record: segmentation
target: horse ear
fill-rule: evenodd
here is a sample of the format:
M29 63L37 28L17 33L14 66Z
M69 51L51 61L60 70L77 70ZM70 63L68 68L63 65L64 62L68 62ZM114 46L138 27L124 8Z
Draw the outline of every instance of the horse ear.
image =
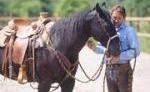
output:
M97 10L98 6L99 8L99 3L96 3L96 5L93 9L93 10Z
M100 13L101 9L99 5L99 3L97 3L95 8L98 13L99 11Z
M97 10L100 8L99 3L97 3L95 9L96 7L96 11Z
M85 19L87 20L85 21L88 21L92 19L94 19L92 18L96 15L96 11L95 10L90 12L89 12Z
M96 3L96 7L99 7L99 3Z
M103 2L102 5L102 7L106 8L106 2Z

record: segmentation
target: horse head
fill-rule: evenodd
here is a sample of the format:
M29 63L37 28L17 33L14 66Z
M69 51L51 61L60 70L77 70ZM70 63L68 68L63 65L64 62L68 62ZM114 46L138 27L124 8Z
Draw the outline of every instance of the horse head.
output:
M101 8L100 7L97 3L96 7L87 14L86 18L85 18L89 25L88 26L90 29L90 36L94 38L96 40L100 42L103 46L107 47L109 55L110 54L116 56L120 54L119 36L118 38L117 33L113 24L112 25L110 14L106 11Z

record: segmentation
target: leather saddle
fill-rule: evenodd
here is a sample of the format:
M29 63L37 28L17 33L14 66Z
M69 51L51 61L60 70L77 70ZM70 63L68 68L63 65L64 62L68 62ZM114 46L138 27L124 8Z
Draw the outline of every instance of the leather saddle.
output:
M26 72L27 73L25 65L24 65L27 49L31 44L29 44L31 40L35 40L35 45L38 45L34 47L34 49L39 47L43 46L43 41L42 43L43 36L47 36L47 32L44 32L44 31L49 29L47 29L49 26L44 25L42 29L42 26L40 25L34 25L34 26L32 25L30 20L26 19L16 18L18 19L14 19L10 21L8 27L12 30L14 30L15 34L12 36L11 34L10 40L7 47L10 49L11 47L12 51L7 53L11 53L8 55L11 55L12 59L11 62L16 63L14 64L18 64L22 67L19 68L18 80L19 84L20 82L21 84L27 82L27 76ZM31 39L35 37L35 36L39 36L37 37L35 38L37 39ZM54 23L49 23L47 24L51 25ZM39 34L42 34L40 38ZM43 29L44 27L46 29ZM25 82L24 81L25 79Z
M48 29L48 28L50 29L49 25L50 26L51 26L54 24L50 22L51 23L46 23L48 24L43 26L39 25L36 25L36 28L33 28L34 25L32 25L30 20L24 19L15 19L11 21L13 21L13 22L17 27L16 34L16 38L14 39L13 48L12 56L13 62L15 62L17 64L21 64L23 63L27 48L29 44L29 40L32 39L33 36L37 34L42 34L41 37L37 37L35 40L36 44L35 42L35 48L42 47L43 45L43 44L42 40L46 40L45 39L43 36L47 37L45 36L49 35L45 32L43 31L47 31ZM43 32L41 32L42 29Z
M8 53L8 56L6 55L8 57L11 57L8 62L10 63L14 63L20 65L18 77L18 82L22 84L27 82L27 73L26 68L24 63L23 65L24 61L24 60L26 53L29 43L29 39L32 34L33 36L32 28L30 24L31 24L31 21L27 19L19 18L15 18L17 19L12 19L10 22L9 20L8 27L11 31L9 32L11 32L10 39L7 45L6 46L5 50L9 52L5 52ZM11 69L9 69L9 71L14 71ZM11 76L11 74L8 75ZM9 50L6 50L7 49ZM12 64L11 65L12 67Z
M29 30L33 29L30 27L31 21L29 19L17 18L15 19L13 19L9 22L10 26L13 25L17 28L16 29L15 39L12 40L14 40L12 48L13 48L12 55L12 61L17 64L22 65L25 55L28 45L29 37L31 35L33 35L33 32Z

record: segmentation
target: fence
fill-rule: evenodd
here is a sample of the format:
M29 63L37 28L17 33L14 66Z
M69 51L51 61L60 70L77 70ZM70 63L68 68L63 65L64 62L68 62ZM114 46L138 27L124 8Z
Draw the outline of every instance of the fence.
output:
M128 17L126 18L130 25L131 23L131 26L134 22L136 28L137 28L138 31L142 31L141 28L141 26L144 26L140 24L142 23L140 22L147 22L150 27L150 17ZM149 27L148 30L145 31L150 31Z
M137 28L138 31L141 31L143 30L140 30L142 25L141 26L141 22L145 22L149 24L148 25L150 26L150 17L128 17L126 18L128 22L132 25L134 23L136 28ZM6 25L7 25L7 22L12 18L8 17L0 17L0 28L1 28ZM30 18L33 20L38 19L36 18ZM145 31L150 31L149 27L148 29L148 30Z
M150 17L127 17L127 20L131 26L134 22L134 25L136 28L138 32L138 36L143 37L150 38ZM146 29L144 25L143 25L143 21L145 25L147 24L146 28L147 27ZM143 28L143 26L144 26L144 27Z

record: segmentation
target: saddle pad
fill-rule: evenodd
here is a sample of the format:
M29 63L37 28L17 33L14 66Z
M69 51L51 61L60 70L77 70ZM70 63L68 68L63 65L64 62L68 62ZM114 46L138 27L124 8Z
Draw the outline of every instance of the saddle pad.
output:
M14 63L18 64L22 64L23 63L26 52L28 45L29 38L24 39L16 38L16 39L13 46L12 59Z

